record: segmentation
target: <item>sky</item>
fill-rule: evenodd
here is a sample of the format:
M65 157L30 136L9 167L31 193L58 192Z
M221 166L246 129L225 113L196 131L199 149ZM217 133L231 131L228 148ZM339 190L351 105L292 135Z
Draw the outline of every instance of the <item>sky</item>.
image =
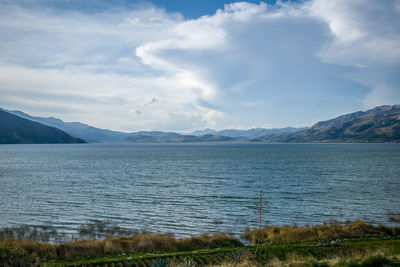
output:
M369 109L379 105L400 104L400 0L334 0L276 1L168 0L139 1L127 0L52 0L1 0L0 5L0 107L22 111L35 116L56 117L66 121L77 121L97 127L128 132L146 130L189 132L205 128L222 129L233 128L242 129L257 128L302 127L343 114Z

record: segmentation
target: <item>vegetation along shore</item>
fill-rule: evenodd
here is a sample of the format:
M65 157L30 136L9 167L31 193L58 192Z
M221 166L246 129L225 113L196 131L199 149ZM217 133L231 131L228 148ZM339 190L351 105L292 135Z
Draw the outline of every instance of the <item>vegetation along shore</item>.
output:
M186 238L176 238L171 235L163 235L129 231L114 225L101 222L96 222L80 227L77 235L68 237L49 227L34 228L30 227L4 228L0 230L0 266L162 266L400 266L400 227L377 226L361 221L355 221L342 224L332 222L313 226L264 226L260 234L258 229L246 229L241 237L242 241L235 237L225 234L203 235ZM244 246L244 240L248 241L250 245Z

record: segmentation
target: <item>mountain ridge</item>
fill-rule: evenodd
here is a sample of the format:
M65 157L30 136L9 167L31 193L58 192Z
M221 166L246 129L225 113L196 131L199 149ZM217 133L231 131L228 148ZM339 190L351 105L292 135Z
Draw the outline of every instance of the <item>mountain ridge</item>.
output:
M210 129L199 130L188 134L184 134L173 132L151 131L143 131L128 133L96 128L79 122L65 122L59 119L51 117L46 118L38 117L34 117L20 111L9 111L15 115L23 117L53 127L59 126L60 129L71 135L77 136L90 142L131 142L135 143L152 142L169 142L173 143L190 142L217 142L234 141L267 142L298 143L305 142L330 142L334 143L339 142L400 142L400 105L382 105L366 111L359 111L347 114L341 115L332 119L318 122L308 128L297 128L291 127L267 129L263 128L254 128L245 130L233 129L216 130Z
M270 134L285 133L294 132L306 129L307 127L298 128L292 127L287 127L283 128L272 128L268 129L264 128L253 128L244 130L234 129L225 129L217 131L208 128L203 130L196 131L191 133L191 135L201 135L210 134L229 137L242 139L246 139L258 137L263 135Z
M260 128L256 128L244 130L230 129L226 129L218 131L210 129L199 130L188 134L182 133L155 131L141 131L129 133L98 128L78 122L65 122L60 119L52 117L36 117L17 110L9 110L0 108L0 109L20 117L33 121L41 123L45 125L57 128L73 136L75 136L90 142L190 142L187 140L192 140L192 142L201 142L230 141L239 140L243 141L252 138L260 136L266 133L275 132L290 132L303 129L291 127L270 129Z
M339 116L330 120L322 121L316 123L308 129L291 134L281 135L265 135L254 141L277 142L306 142L331 142L335 143L340 142L351 142L362 143L375 142L379 143L386 142L400 142L400 105L385 105L373 108L364 112L360 111Z
M76 138L56 128L48 126L35 122L28 120L7 112L0 109L0 144L33 144L37 143L41 144L56 143L86 143L85 141L79 138Z
M85 140L88 142L100 142L100 140L104 142L122 142L126 138L128 134L126 133L104 129L97 128L89 125L78 122L65 122L62 120L57 118L51 117L43 118L45 117L38 117L32 116L21 111L13 110L1 109L7 112L26 119L43 124L48 126L57 128L71 135Z

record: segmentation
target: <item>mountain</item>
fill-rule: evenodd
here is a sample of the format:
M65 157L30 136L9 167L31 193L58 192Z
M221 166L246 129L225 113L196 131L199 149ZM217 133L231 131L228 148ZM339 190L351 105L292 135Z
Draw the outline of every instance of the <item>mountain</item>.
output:
M160 143L164 142L171 143L194 142L214 142L229 141L234 140L234 138L208 134L198 136L192 135L183 135L172 132L164 132L152 131L148 132L142 131L143 132L138 132L130 134L126 139L126 141L131 142L138 142L136 143L145 142L156 142Z
M388 106L378 106L373 109L365 111L360 111L344 115L325 121L318 122L309 128L295 128L291 127L271 129L255 128L246 130L228 129L218 131L210 129L206 129L194 132L190 134L181 134L173 132L149 131L143 131L131 133L127 133L96 128L88 125L77 122L66 122L52 117L46 118L34 117L19 111L8 111L15 115L50 126L58 128L69 134L86 140L90 142L132 142L136 143L149 142L212 142L235 141L266 142L400 142L400 105Z
M85 140L88 142L123 142L128 135L127 133L96 128L79 122L65 122L59 119L51 117L45 118L41 117L37 117L31 116L23 112L19 111L14 111L3 109L2 110L20 117L49 126L57 128L71 135Z
M122 132L96 128L79 122L65 122L57 118L51 117L45 118L32 116L20 111L1 109L0 109L20 117L62 130L71 135L85 140L89 142L209 142L220 141L245 140L266 134L277 133L292 132L304 129L305 128L294 128L290 127L278 129L269 129L257 128L246 130L227 129L219 131L211 129L207 129L196 131L190 134L180 134L172 132L148 131L142 131L131 133L126 133Z
M360 111L344 115L325 121L319 122L313 125L311 128L316 129L320 129L328 127L337 126L351 121L356 119L370 115L391 115L400 113L400 105L396 105L392 106L388 105L383 105L385 106L379 106L364 112Z
M53 127L51 127L35 122L22 118L4 111L0 109L0 144L21 144L38 143L42 144L47 143L85 143L85 141L81 139L73 137L62 131Z
M231 141L236 140L235 138L224 136L210 134L207 134L199 136L189 135L182 135L173 139L173 142L216 142Z
M79 122L65 122L59 119L51 117L45 118L32 116L20 111L12 111L4 109L0 109L20 117L49 126L57 128L64 131L69 134L83 139L89 142L131 142L135 143L154 142L203 142L226 141L232 140L233 138L207 134L202 134L198 136L190 135L184 135L172 132L150 131L142 131L131 133L127 133L96 128Z
M198 130L191 133L190 134L190 135L199 136L209 134L216 134L217 132L218 131L211 129L207 128L203 130Z
M218 131L213 130L208 128L203 130L196 131L191 133L191 135L195 135L197 136L209 134L235 138L242 139L256 138L257 137L270 134L276 134L294 132L305 129L307 128L301 128L288 127L284 128L275 128L271 129L259 128L255 128L246 130L230 129L226 129Z
M170 140L180 136L179 134L172 132L151 131L139 131L141 132L137 132L129 134L128 135L125 139L125 141L132 142L169 142Z
M287 133L298 132L296 131L307 129L305 128L299 128L288 127L284 128L274 128L270 129L260 128L255 128L246 130L242 130L228 129L219 131L215 134L226 136L238 138L245 138L245 139L258 137L263 135L270 134L278 134Z
M400 142L400 105L389 106L385 105L364 112L360 111L340 116L330 120L318 122L308 129L299 132L276 135L265 135L253 140L254 141L281 142L374 142L378 143L385 142Z

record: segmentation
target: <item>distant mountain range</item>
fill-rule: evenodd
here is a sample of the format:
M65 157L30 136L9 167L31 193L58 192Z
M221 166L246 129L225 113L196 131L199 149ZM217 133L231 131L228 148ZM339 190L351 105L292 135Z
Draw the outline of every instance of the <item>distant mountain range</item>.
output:
M51 117L45 118L32 116L20 111L2 109L2 110L23 118L49 126L57 128L73 136L78 137L89 142L132 142L136 143L153 142L197 142L236 141L244 141L250 138L255 138L262 135L270 133L281 133L292 132L305 129L306 128L294 128L290 127L279 129L266 129L260 128L245 130L230 129L219 131L208 129L202 131L198 131L188 134L183 134L172 132L150 131L141 131L132 133L128 133L97 128L78 122L65 122L59 119Z
M62 131L56 128L47 126L42 124L25 119L14 115L4 111L0 110L0 144L18 144L41 143L85 143L85 141L81 139L73 137Z
M175 143L196 142L212 142L231 141L236 140L235 138L210 134L201 135L197 136L193 135L184 135L171 132L161 132L152 131L148 132L139 132L130 134L126 139L126 141L131 142L171 142Z
M214 135L225 136L235 138L245 139L254 138L265 135L274 134L289 133L293 133L298 131L307 129L307 127L299 128L289 127L285 127L287 128L274 128L270 129L260 128L255 128L246 130L230 129L226 129L218 131L210 129L206 129L193 132L191 135L199 136L204 135L210 135L210 134Z
M206 129L193 132L189 134L183 134L172 132L150 131L143 131L131 133L127 133L96 128L88 125L77 122L65 122L59 119L51 117L47 118L38 117L34 117L20 111L1 110L25 119L60 129L70 135L80 138L89 142L131 142L135 143L152 142L172 142L176 143L185 142L211 142L234 141L265 142L379 142L400 142L400 105L393 106L380 106L364 112L360 111L340 116L330 120L318 122L309 128L295 128L291 127L272 129L256 128L247 130L227 129L218 131L211 129Z

